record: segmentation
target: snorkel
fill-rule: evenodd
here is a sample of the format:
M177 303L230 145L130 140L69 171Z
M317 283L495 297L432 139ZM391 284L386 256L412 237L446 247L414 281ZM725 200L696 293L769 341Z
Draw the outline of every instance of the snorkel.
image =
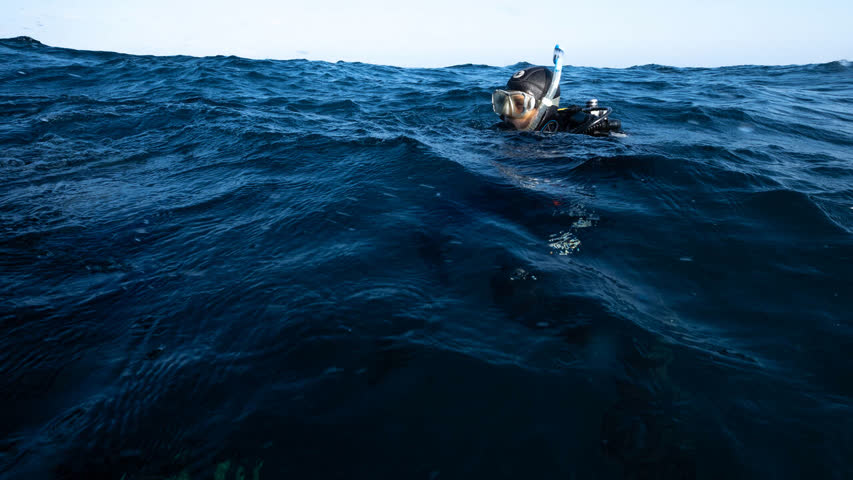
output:
M554 102L554 96L559 86L562 68L562 60L564 53L557 43L554 48L553 54L554 70L550 86L542 98L539 103L539 109L535 117L530 123L526 130L530 131L539 128L542 119L549 107L559 105L559 97Z
M546 106L559 105L559 98L556 103L553 103L554 96L558 88L561 77L562 65L562 60L564 53L557 44L554 49L553 55L554 71L551 83L547 92L540 103Z

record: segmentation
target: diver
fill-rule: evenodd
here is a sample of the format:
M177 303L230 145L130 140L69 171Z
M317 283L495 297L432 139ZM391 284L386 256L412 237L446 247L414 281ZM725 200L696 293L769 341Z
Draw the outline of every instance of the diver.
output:
M560 93L559 82L561 77L563 52L557 44L554 50L554 70L539 66L523 69L515 73L507 83L504 89L497 89L492 95L493 109L503 120L494 127L505 130L534 131L549 133L560 131L597 136L623 135L620 120L608 118L613 109L598 106L597 99L589 100L585 108L575 105L559 109Z

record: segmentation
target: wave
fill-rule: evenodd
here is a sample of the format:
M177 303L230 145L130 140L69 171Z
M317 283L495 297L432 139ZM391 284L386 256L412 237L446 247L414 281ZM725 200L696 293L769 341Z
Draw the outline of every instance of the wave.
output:
M853 258L849 107L853 92L846 60L810 65L685 68L651 64L616 70L567 66L562 85L564 106L599 97L625 125L625 138L498 132L488 96L526 62L504 67L469 64L433 69L301 60L253 60L237 57L139 56L55 48L21 36L0 41L0 318L0 402L5 430L0 438L0 471L14 478L77 477L82 470L110 477L210 477L261 462L270 476L303 476L434 477L464 471L480 476L530 475L530 464L545 476L588 477L620 468L652 479L718 464L722 475L753 476L808 471L819 477L845 476L844 437L853 428L842 401L850 396L849 258ZM503 454L520 437L530 449ZM489 454L459 458L472 445ZM496 457L519 459L519 464L493 464ZM369 461L376 452L400 462ZM798 452L767 459L766 452Z

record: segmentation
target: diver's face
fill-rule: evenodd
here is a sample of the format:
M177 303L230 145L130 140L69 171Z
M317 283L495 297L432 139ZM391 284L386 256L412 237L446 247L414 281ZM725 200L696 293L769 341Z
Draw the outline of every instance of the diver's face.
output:
M518 130L524 130L528 128L536 116L539 109L535 107L522 117L518 118L506 118L505 121L510 124L514 126Z

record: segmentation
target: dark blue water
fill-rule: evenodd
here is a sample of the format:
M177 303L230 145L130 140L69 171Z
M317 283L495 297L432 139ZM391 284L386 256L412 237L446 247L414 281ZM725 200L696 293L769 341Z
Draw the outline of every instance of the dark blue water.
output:
M595 97L626 125L627 139L496 132L489 97L520 65L411 69L355 63L135 56L54 48L21 37L0 41L0 472L1 478L220 479L338 478L343 479L852 478L853 466L853 68L844 60L821 65L687 69L650 65L625 69L567 68L562 83L563 105Z

